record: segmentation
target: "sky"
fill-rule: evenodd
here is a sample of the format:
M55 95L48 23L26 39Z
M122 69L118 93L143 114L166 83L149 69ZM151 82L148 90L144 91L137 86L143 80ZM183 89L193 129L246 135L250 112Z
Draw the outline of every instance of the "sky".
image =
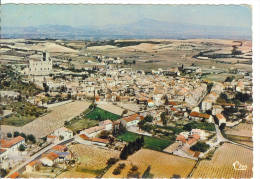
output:
M238 5L56 5L58 4L40 5L33 4L29 5L19 4L5 4L1 6L1 27L10 26L35 26L48 24L51 25L69 25L74 27L87 26L103 26L113 24L126 24L135 22L146 18L151 19L176 23L188 23L202 25L230 26L251 28L252 24L252 12L250 6Z

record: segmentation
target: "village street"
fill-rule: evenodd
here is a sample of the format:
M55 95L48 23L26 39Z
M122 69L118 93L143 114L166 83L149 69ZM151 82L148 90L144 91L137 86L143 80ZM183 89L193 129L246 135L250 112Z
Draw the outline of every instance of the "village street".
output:
M72 138L66 139L50 145L36 153L20 165L11 171L9 173L6 177L7 178L12 174L15 172L17 172L23 169L26 165L39 157L44 153L49 150L53 147L57 145L62 144L69 142L70 142L75 139L74 138L73 136Z

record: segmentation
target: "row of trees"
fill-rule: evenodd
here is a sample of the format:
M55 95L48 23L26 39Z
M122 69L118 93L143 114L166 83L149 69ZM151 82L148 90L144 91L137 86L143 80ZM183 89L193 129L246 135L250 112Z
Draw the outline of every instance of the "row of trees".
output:
M125 146L121 152L120 155L120 159L125 160L129 157L127 156L130 155L134 153L134 152L139 150L139 148L140 150L143 145L144 147L144 136L140 136L142 137L138 137L135 141L131 142L130 142L126 145Z
M12 136L15 137L19 136L23 137L26 141L29 141L33 143L33 144L36 143L36 139L34 135L31 134L27 135L23 133L18 133L20 132L16 131L12 134L13 133L7 133L7 137L9 138L12 138Z

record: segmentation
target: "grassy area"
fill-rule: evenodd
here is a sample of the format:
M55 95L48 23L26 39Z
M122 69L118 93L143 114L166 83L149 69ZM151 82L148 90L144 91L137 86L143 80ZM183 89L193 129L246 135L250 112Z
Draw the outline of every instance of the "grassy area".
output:
M3 118L0 122L1 125L9 125L18 126L22 126L34 120L34 119L47 112L47 109L43 107L39 107L28 102L22 101L24 102L17 102L11 103L9 107L13 110L14 113L11 116Z
M80 130L92 127L98 124L98 121L94 120L92 120L85 118L81 118L77 117L73 119L67 123L66 127L70 129L75 133Z
M150 149L154 150L161 151L168 146L173 143L173 142L169 140L156 138L154 137L144 136L144 147ZM127 142L130 142L136 140L136 138L140 136L140 135L135 133L129 132L128 131L123 134L118 136L117 138Z
M120 118L120 116L109 112L97 107L95 109L86 115L85 116L86 118L94 120L101 121L108 119L112 120L116 120Z
M9 67L6 66L2 67L1 66L0 70L2 73L0 76L0 90L10 90L20 92L21 95L28 96L34 96L42 91L42 90L37 88L33 83L27 83L23 82L20 76L13 71L14 70Z

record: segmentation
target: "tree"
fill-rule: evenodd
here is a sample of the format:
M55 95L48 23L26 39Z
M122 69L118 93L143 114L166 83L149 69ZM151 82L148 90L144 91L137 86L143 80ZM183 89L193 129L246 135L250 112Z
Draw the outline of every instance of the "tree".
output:
M128 156L127 150L127 146L125 146L121 152L120 155L120 159L122 160L126 160Z
M226 124L226 123L221 123L221 124L219 128L222 132L225 128Z
M125 116L124 115L128 113L128 109L127 111L126 109L122 111L121 117Z
M4 178L7 174L7 171L5 169L1 168L0 169L0 177Z
M115 168L113 171L114 176L115 175L119 175L121 172L122 171L118 168Z
M10 138L12 138L12 133L8 132L10 133L7 133L7 137Z
M166 114L165 112L162 112L160 116L161 118L161 122L162 120L163 125L167 125Z
M206 152L210 146L204 142L198 142L190 148L191 150L196 151L202 152Z
M143 119L148 122L152 122L153 121L153 117L150 115L148 115Z
M27 139L33 143L36 143L36 140L34 135L31 134L27 136Z
M140 139L141 146L144 146L144 136L142 135Z
M111 158L107 160L107 165L112 165L114 164L119 160L115 158Z
M19 151L25 151L25 147L22 143L18 148Z
M43 87L46 94L49 90L49 86L45 83L43 83Z
M165 105L168 105L169 103L168 97L169 96L165 95Z
M27 138L25 133L20 133L19 135L25 139L26 141Z
M15 137L19 136L20 133L17 131L15 131L13 135L13 137Z
M101 133L99 135L99 137L103 139L107 139L109 137L110 133L109 131L105 130L101 131Z

